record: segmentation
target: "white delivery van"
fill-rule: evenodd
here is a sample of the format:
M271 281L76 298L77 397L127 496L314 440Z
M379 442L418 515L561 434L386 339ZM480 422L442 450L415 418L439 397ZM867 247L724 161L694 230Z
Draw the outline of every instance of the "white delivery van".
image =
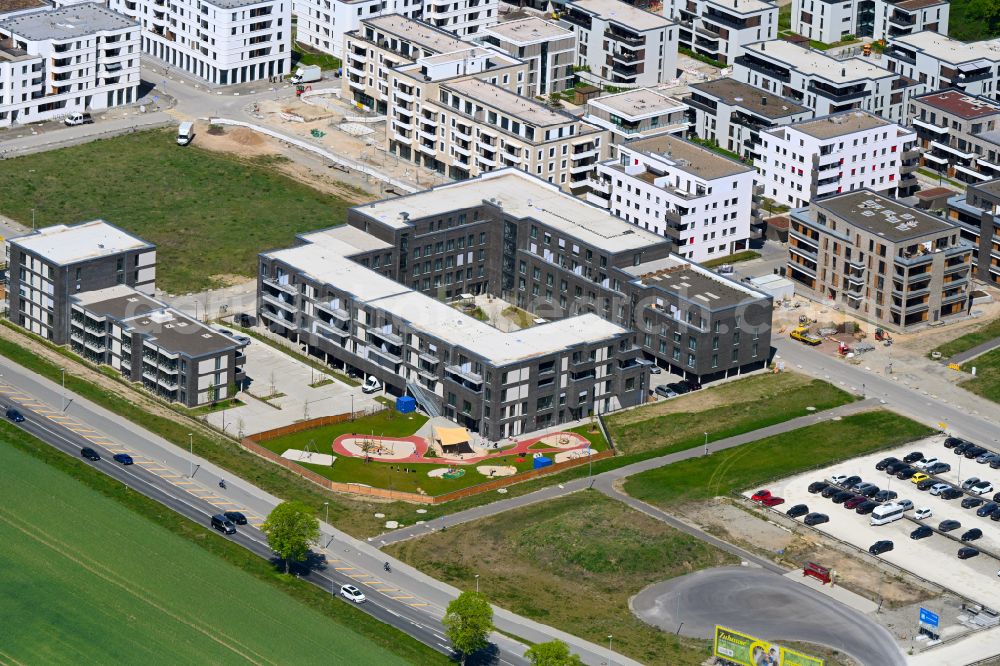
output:
M875 508L870 515L870 525L875 526L882 525L902 519L906 508L903 505L894 503L887 503Z
M185 146L192 142L194 135L194 127L193 122L186 122L188 121L180 123L176 141L178 145Z
M322 80L322 70L320 66L316 65L298 67L295 73L289 81L294 84L309 83L316 82Z

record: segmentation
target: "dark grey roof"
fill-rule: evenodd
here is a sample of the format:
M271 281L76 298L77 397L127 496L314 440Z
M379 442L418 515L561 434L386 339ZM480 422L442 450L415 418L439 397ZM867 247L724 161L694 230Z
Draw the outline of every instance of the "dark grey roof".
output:
M73 39L90 35L103 31L127 29L138 25L135 21L95 3L84 3L51 10L46 10L14 16L0 21L0 28L7 32L17 35L26 40L32 41Z
M777 119L811 110L793 101L752 85L730 78L721 78L716 80L693 84L688 87L724 101L728 105L741 107L759 116L771 119Z
M851 225L882 237L891 242L901 242L920 238L954 229L954 225L942 219L905 205L895 200L880 195L870 190L859 190L814 201L814 206L827 211L844 220Z

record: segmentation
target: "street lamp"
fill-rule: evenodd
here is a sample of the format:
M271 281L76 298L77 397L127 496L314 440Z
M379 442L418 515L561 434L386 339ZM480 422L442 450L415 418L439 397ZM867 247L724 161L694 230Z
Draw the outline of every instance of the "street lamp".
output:
M193 458L193 433L188 433L189 439L189 451L190 455L189 464L189 478L193 478L194 467Z
M66 410L65 380L65 368L61 366L60 370L61 374L62 388L62 411Z
M329 502L327 501L328 502L324 502L325 510L325 521L328 525L329 523Z
M613 657L612 644L612 640L613 636L612 635L608 635L607 637L609 642L609 657L608 662L609 666L613 665L612 664Z
M476 591L478 594L479 592L479 581L480 575L475 573Z
M704 435L705 439L704 440L704 446L705 456L709 455L708 442L708 432L705 432Z

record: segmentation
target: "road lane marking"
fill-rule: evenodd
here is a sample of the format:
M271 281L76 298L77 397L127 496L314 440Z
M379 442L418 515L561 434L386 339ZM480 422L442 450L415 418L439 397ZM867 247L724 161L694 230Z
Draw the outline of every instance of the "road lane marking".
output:
M391 599L397 600L404 599L411 599L415 598L414 596L410 595L403 595L395 596L387 595Z
M353 570L356 568L354 567L335 567L335 570L340 571Z
M413 607L425 607L429 605L430 604L424 603L409 603L408 606Z

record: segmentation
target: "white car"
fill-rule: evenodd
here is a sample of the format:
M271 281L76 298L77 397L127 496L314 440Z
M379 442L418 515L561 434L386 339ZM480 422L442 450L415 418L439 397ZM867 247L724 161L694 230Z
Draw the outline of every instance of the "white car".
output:
M935 457L931 457L929 458L924 458L912 464L914 467L921 470L924 470L937 463L941 461Z
M946 490L951 487L950 484L944 483L939 483L932 486L929 490L930 494L935 496L940 495L940 493Z
M914 514L914 519L921 520L932 517L932 510L927 507L921 507L916 510Z
M848 475L842 474L835 474L827 478L828 482L835 485L841 485L845 480L849 478Z
M362 603L366 601L366 597L359 589L352 585L346 584L341 587L340 592L344 598L355 603Z
M977 495L984 495L993 492L994 488L990 482L984 480L976 483L968 488L968 492Z
M366 394L376 393L382 390L382 385L380 381L373 376L367 376L362 386L362 392Z

